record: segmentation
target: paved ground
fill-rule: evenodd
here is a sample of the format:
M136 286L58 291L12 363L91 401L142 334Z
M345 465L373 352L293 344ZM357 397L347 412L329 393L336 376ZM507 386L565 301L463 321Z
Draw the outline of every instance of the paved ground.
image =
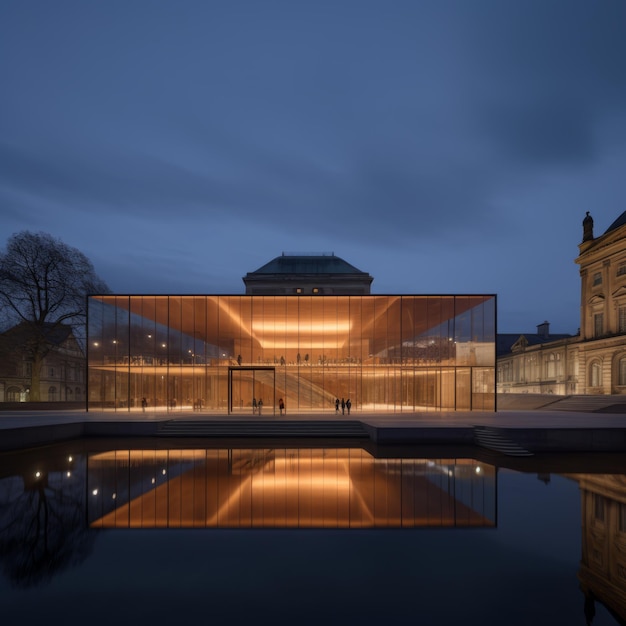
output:
M378 444L432 444L481 445L510 455L515 448L535 453L561 451L586 452L626 452L626 414L612 414L577 411L514 410L482 412L354 413L350 415L336 415L332 412L258 416L249 414L231 415L186 411L166 412L98 412L79 410L47 411L0 412L0 450L14 450L80 437L155 437L159 436L202 437L337 437L337 431L348 432L351 422L355 428L362 424L366 437ZM476 435L484 427L498 438L487 443Z
M626 428L626 414L607 414L571 411L511 410L492 412L427 412L405 413L353 413L349 415L336 415L332 412L287 414L283 416L267 414L261 416L246 414L227 415L218 413L184 411L166 412L99 412L79 410L49 411L23 411L16 412L0 412L0 429L28 428L45 425L97 422L141 423L177 420L232 421L254 420L259 422L349 420L358 421L375 426L406 428L411 427L461 428L479 425L507 428Z

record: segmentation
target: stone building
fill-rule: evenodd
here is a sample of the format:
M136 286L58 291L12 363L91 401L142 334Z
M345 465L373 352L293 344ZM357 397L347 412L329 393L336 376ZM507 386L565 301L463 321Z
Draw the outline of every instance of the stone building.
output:
M588 211L583 221L583 235L575 263L579 265L581 281L580 328L578 336L550 335L547 322L538 326L537 335L499 335L497 349L497 388L499 393L552 393L562 395L582 394L589 395L626 393L626 212L622 213L600 236L594 236L594 222Z
M38 378L40 400L46 402L84 402L86 397L85 355L70 326L66 325L46 325L43 330L48 350L41 367ZM37 376L33 377L33 361L29 358L27 347L33 332L26 323L20 323L0 335L0 402L29 402L32 396L31 387Z
M511 334L497 334L497 375L498 393L518 393L567 395L576 393L576 383L578 376L578 336L563 334L550 334L548 321L546 321L537 326L537 333Z

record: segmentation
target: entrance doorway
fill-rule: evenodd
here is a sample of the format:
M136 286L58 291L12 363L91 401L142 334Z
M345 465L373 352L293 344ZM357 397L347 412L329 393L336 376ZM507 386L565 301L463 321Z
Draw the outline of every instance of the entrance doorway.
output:
M228 372L228 414L259 414L253 407L254 400L259 406L259 401L262 401L261 415L265 414L274 415L276 411L276 376L274 367L231 367Z

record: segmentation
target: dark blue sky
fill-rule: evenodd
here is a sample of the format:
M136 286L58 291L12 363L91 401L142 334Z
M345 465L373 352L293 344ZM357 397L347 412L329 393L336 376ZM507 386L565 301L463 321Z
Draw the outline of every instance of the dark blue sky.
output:
M593 215L598 236L626 209L626 4L621 0L379 0L224 0L3 1L0 5L0 210L5 238L23 229L50 233L84 252L115 293L244 293L242 277L283 252L333 252L374 277L373 293L497 293L500 332L534 332L536 325L548 319L553 332L576 332L579 325L580 283L576 259L585 210Z

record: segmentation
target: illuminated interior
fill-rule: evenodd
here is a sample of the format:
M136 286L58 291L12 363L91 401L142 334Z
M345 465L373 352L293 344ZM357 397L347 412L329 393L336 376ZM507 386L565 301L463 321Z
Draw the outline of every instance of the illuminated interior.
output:
M88 297L88 410L133 411L198 411L228 414L252 414L253 399L262 399L266 414L278 414L278 399L284 399L287 413L335 411L335 398L350 398L353 411L380 412L462 410L495 410L495 296L236 296L123 296L108 295Z
M87 496L89 526L95 528L371 528L380 527L496 527L496 467L468 459L376 459L362 449L264 449L118 450L91 455L87 461L88 479Z

